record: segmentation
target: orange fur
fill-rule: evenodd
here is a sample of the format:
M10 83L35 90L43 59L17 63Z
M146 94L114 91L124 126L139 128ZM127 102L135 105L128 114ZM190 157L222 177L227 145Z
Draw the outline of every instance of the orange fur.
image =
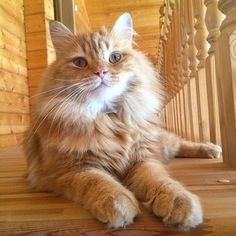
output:
M110 33L103 27L100 32L90 33L81 33L75 37L61 24L55 21L51 25L51 35L57 54L57 59L46 71L35 110L36 119L29 132L25 147L28 163L28 179L32 186L41 190L53 191L62 194L69 199L82 204L98 219L109 224L114 227L122 227L133 222L134 217L140 212L135 196L140 200L146 202L157 216L161 216L166 223L180 226L184 231L202 222L201 206L197 197L186 190L182 185L171 179L161 163L161 158L171 158L177 155L201 156L218 157L221 148L212 144L196 144L181 139L175 135L164 130L159 123L157 115L161 108L163 94L158 75L146 57L140 52L132 48L132 22L130 16L126 14L120 17ZM122 57L118 63L112 64L108 62L109 55L114 51L121 51ZM83 68L79 68L73 64L73 59L79 56L86 58L88 65ZM104 80L105 85L101 85L101 80L95 73L99 67L107 71Z

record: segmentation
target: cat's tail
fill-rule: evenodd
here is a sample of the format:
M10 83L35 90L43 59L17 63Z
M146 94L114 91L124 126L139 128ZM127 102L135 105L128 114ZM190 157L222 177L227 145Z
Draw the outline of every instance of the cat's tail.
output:
M196 142L188 141L180 137L175 134L170 132L163 129L162 128L160 133L159 140L159 145L161 150L161 154L164 159L172 159L175 157L188 157L193 158L191 157L208 158L216 159L220 158L222 151L221 147L212 143L208 142L205 143L201 142Z

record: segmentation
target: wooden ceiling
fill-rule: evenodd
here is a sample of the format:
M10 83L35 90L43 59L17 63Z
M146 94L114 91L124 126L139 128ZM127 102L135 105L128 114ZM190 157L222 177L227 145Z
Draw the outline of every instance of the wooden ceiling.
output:
M141 50L147 54L156 65L157 58L157 50L159 38L159 10L160 6L163 2L163 0L98 0L86 0L84 2L87 10L87 14L89 21L90 28L93 30L97 30L103 25L107 26L108 28L112 27L115 21L122 13L126 12L130 12L133 18L134 27L135 31L139 34L135 39L138 49Z

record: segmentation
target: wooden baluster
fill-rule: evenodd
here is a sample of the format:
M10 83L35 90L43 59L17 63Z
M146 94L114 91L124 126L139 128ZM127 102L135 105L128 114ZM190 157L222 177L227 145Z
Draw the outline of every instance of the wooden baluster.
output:
M167 29L166 6L167 8L166 3L165 1L164 3L160 9L160 13L162 16L162 21L161 34L160 32L161 38L160 38L162 45L162 56L161 71L160 69L161 74L160 74L162 78L163 84L165 87L166 96L165 107L166 125L167 129L171 128L170 127L169 120L169 112L168 101L170 96L169 91L170 87L169 83L168 78L166 75L166 71L167 57L167 30L169 29Z
M175 49L175 53L174 57L175 57L174 65L175 85L176 89L175 98L176 116L177 134L180 136L184 136L184 132L183 132L181 115L180 99L179 101L180 96L179 95L183 85L182 68L182 59L181 46L180 27L180 20L179 15L180 17L179 6L179 0L175 0L174 3L174 14L173 18L174 24L174 29L175 41L174 45Z
M183 123L184 123L183 112L182 114L181 109L180 90L181 90L183 85L182 66L182 52L181 54L182 48L181 35L180 30L181 26L180 21L180 7L179 0L175 1L175 9L176 16L175 20L176 24L176 50L177 76L178 89L177 100L178 111L179 127L179 135L183 137L185 136L185 127Z
M195 22L194 27L196 31L194 41L195 39L195 44L197 51L197 52L196 56L198 61L197 66L198 71L199 71L196 75L195 81L196 93L197 99L196 100L198 109L198 113L196 115L196 119L198 119L199 133L199 140L205 141L210 138L209 137L208 132L204 131L204 127L209 127L209 118L204 115L205 110L204 109L204 102L206 102L207 95L206 91L207 91L204 86L205 76L202 78L198 78L204 73L205 61L207 53L206 31L206 28L204 22L205 9L203 4L203 0L194 0L193 3L193 9L195 20ZM201 92L202 88L205 92L202 96ZM203 123L206 119L207 123Z
M180 118L179 109L178 103L179 105L178 100L178 91L175 96L175 102L176 116L176 120L177 130L176 134L179 135L181 135L180 123L180 119L179 116Z
M181 119L183 131L182 130L183 134L184 135L182 135L185 139L187 131L185 130L187 129L186 125L186 121L185 110L184 98L183 87L180 91L180 99L181 115Z
M163 41L164 33L164 3L160 8L159 12L160 14L160 35L158 51L158 60L157 67L159 74L163 87L163 89L166 89L166 81L164 75L164 56L164 39ZM165 112L162 113L165 115ZM164 90L163 92L165 92ZM163 105L165 105L164 103Z
M169 14L169 19L171 23L170 28L171 35L170 42L170 54L171 52L170 59L170 77L172 82L173 88L173 92L172 94L174 97L178 89L177 86L176 69L176 54L175 56L176 49L175 44L176 40L175 27L176 22L175 21L175 5L174 0L169 0L169 5L170 9Z
M223 152L223 156L224 162L236 167L236 160L235 156L236 152L236 125L235 121L236 115L236 49L236 0L220 0L218 3L218 7L220 11L224 13L226 17L222 23L220 29L221 33L217 41L216 46L216 52L215 56L216 62L216 75L219 91L219 103L221 135L222 139Z
M175 69L174 64L175 66L175 32L174 9L174 1L172 0L168 0L169 9L168 16L170 22L170 26L169 43L170 41L169 47L170 51L169 58L169 75L172 86L172 95L171 105L172 115L172 131L176 133L177 131L176 116L177 118L175 106L175 101L174 97L177 91L176 82Z
M194 140L198 141L199 139L199 132L198 119L197 99L195 82L196 70L196 49L194 43L194 22L193 11L192 0L188 0L185 4L186 27L187 31L188 38L187 42L188 46L188 54L189 76L189 80L187 85L188 95L188 108L190 115L190 122L191 134L191 139Z
M160 74L161 76L163 72L163 70L162 72L163 62L163 48L164 44L163 46L164 41L163 43L164 31L163 33L164 29L164 4L162 5L161 6L159 11L160 15L159 21L160 23L160 35L158 51L158 62L157 67Z
M223 15L217 8L217 0L205 0L204 2L207 8L205 20L208 33L207 40L210 45L208 52L208 56L206 60L206 73L207 81L208 103L209 111L210 133L210 138L212 142L216 143L221 144L220 126L219 117L219 108L218 95L216 78L215 59L215 47L216 41L220 33L219 27L220 27L222 21ZM199 40L201 40L201 35L199 35ZM198 8L203 7L199 4ZM201 32L204 33L204 37L206 32Z
M169 53L168 48L169 50L168 45L169 41L168 40L169 27L168 10L167 1L165 0L164 3L164 30L163 34L164 50L165 55L164 70L164 74L166 82L167 90L168 102L169 102L171 95L170 90L171 92L171 86L169 81L168 72L168 55Z
M167 72L168 80L170 84L170 94L172 99L175 93L175 87L173 75L172 76L173 65L172 61L173 57L173 23L172 19L173 9L173 5L170 4L170 0L168 0L166 1L167 7L168 25L167 24L168 30L168 57ZM174 127L174 124L173 125Z
M171 18L170 16L171 24L171 36L170 40L171 44L170 51L171 53L170 58L170 62L171 68L170 75L172 83L173 91L172 95L175 96L179 89L178 83L177 70L176 51L176 24L175 17L176 13L175 6L175 1L173 0L169 0L169 4L171 9Z
M207 43L206 39L206 35L205 31L206 31L204 23L204 19L205 9L202 0L197 0L192 2L195 4L193 5L194 15L196 20L195 23L196 34L195 35L195 45L197 50L197 54L196 56L198 60L197 70L196 77L196 81L197 103L199 108L198 113L199 124L200 130L199 134L202 141L209 141L210 139L209 117L208 106L208 101L206 81L205 66L205 61L207 53L206 44Z
M165 59L165 55L164 46L165 48L164 41L164 9L165 5L163 4L160 8L160 32L159 51L160 49L159 56L159 72L162 82L163 85L166 90L166 79L164 75L164 69ZM166 112L165 113L166 115Z
M174 91L174 87L173 80L171 77L171 73L172 67L170 59L171 57L171 41L172 31L171 33L172 28L171 21L172 11L170 7L169 0L165 0L164 11L164 35L163 39L165 43L165 63L164 68L165 66L164 72L164 76L166 80L166 83L168 95L168 113L169 111L168 118L168 128L173 131L174 127L174 122L172 118L173 116L173 112L172 99Z
M181 130L181 126L180 111L178 97L179 90L181 89L181 85L180 82L181 80L179 76L179 68L181 51L179 49L179 44L180 46L179 39L179 31L178 26L179 28L178 6L178 1L171 0L170 3L171 6L173 10L173 18L172 22L173 26L173 55L174 53L173 60L173 66L172 75L174 79L175 91L174 104L175 114L175 118L176 132L178 135L182 135Z
M183 74L185 83L183 88L184 100L184 104L186 128L186 137L187 139L191 139L192 135L191 128L191 123L190 112L189 107L190 107L189 103L189 99L188 94L189 94L188 89L188 83L190 72L189 68L188 51L187 41L188 39L186 27L187 15L187 10L186 1L188 0L181 0L180 3L182 15L181 20L182 18L182 27L181 25L183 38L182 44L183 52L182 50L183 60L183 65L182 63L183 70Z

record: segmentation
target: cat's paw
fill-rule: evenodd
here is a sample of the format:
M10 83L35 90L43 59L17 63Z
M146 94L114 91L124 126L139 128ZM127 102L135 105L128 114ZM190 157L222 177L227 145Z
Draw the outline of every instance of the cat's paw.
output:
M169 193L160 193L156 198L153 204L152 208L154 213L158 216L162 217L165 224L170 226L174 226L178 228L183 231L188 231L193 228L202 223L203 219L202 207L199 200L197 196L185 190L176 192Z
M208 142L206 143L204 143L202 147L204 150L208 158L215 159L219 159L221 155L222 151L222 148L218 145Z
M92 211L92 214L99 220L104 223L108 223L108 227L115 228L123 228L127 226L128 225L132 224L134 219L140 212L137 200L133 197L132 198L128 197L125 195L118 195L120 196L112 197L108 197L104 203Z

